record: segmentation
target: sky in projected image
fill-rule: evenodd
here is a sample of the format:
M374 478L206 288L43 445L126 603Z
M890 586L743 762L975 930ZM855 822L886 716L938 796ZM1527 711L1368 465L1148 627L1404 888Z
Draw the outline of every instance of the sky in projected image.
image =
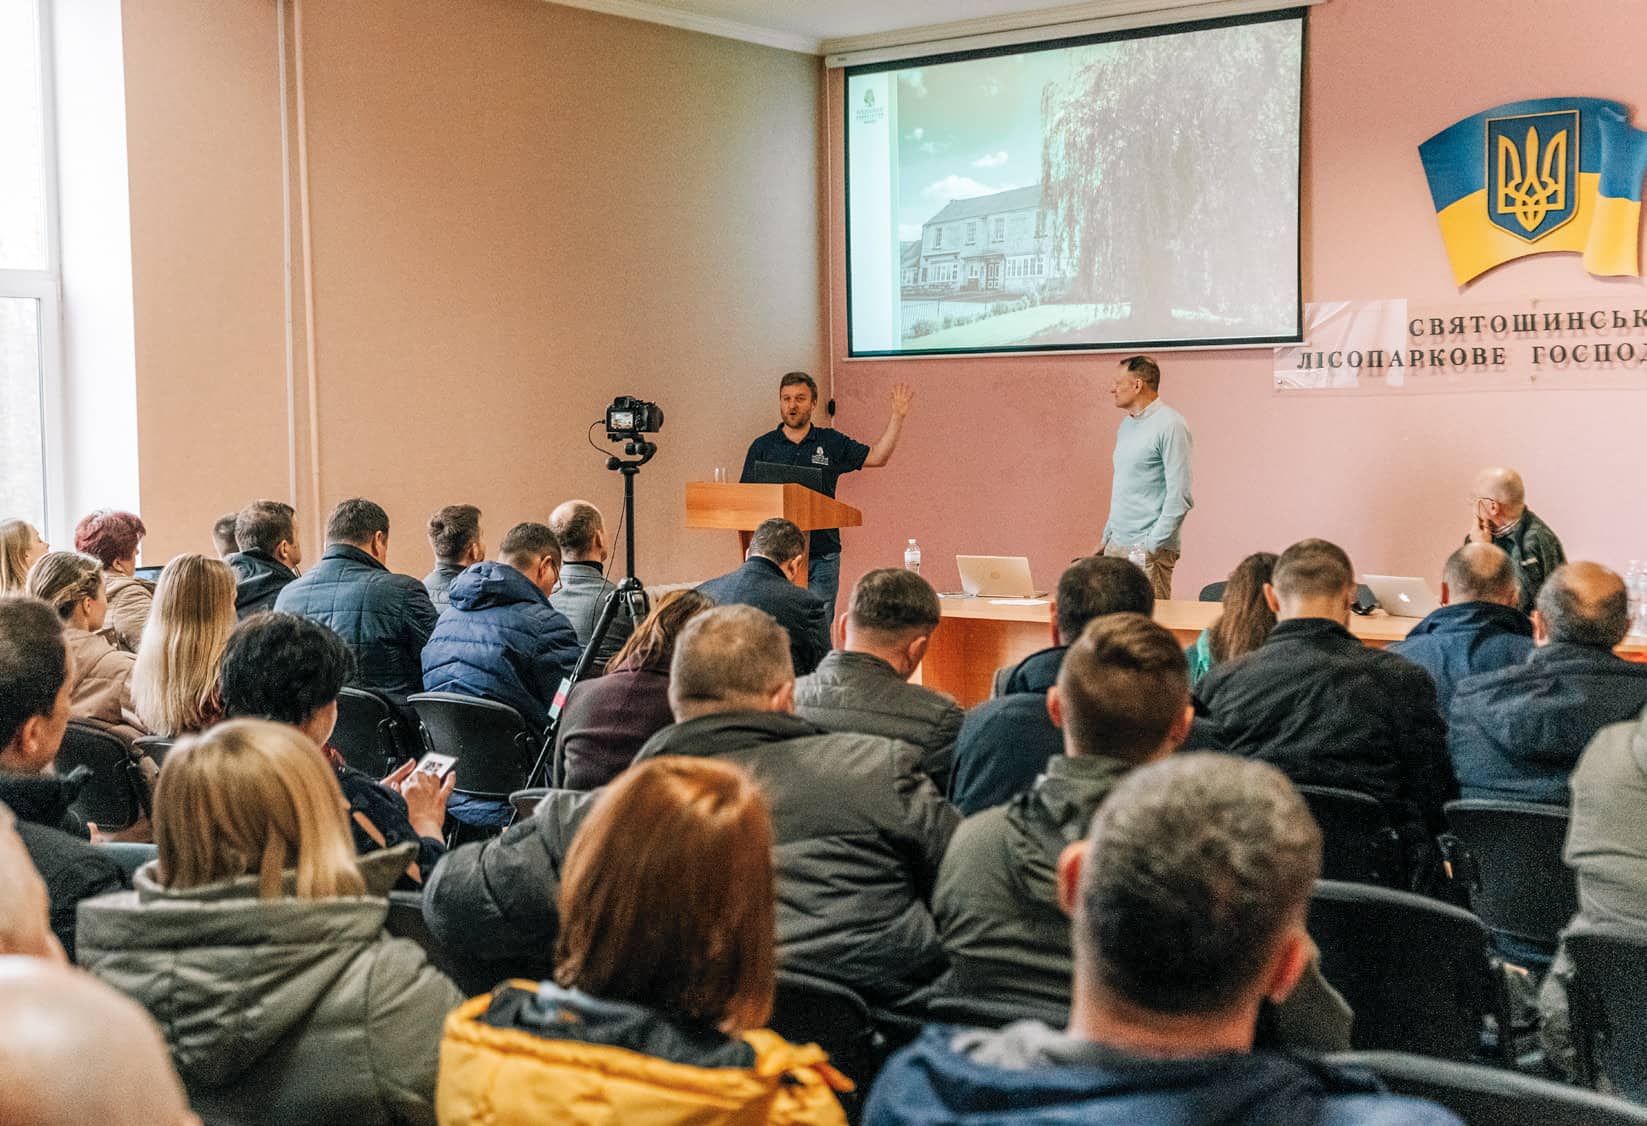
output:
M847 86L852 349L855 353L1078 347L1138 342L1207 343L1291 338L1297 334L1298 151L1302 21L1288 18L851 74Z

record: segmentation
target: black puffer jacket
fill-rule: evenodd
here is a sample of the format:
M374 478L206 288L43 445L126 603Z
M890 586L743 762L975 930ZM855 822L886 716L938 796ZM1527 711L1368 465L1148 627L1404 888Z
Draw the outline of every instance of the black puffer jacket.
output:
M349 544L329 544L319 564L281 591L275 605L278 610L307 617L328 626L349 644L357 659L359 683L401 698L422 691L421 652L435 625L438 615L422 583L413 577L393 573L366 552Z
M828 730L879 735L911 743L922 749L922 767L940 789L944 787L964 713L951 697L920 685L907 683L886 660L868 653L834 650L827 655L813 673L796 680L795 709L799 716Z
M273 610L280 592L298 578L297 573L283 564L261 549L254 548L229 555L225 560L234 572L236 581L236 611L239 618L243 619L261 611Z
M87 825L69 808L90 774L82 767L65 777L0 772L0 800L17 816L16 828L47 890L51 928L72 960L76 955L76 909L82 900L122 889L125 885L120 867L103 851L89 842Z
M946 966L929 905L940 861L960 818L921 771L916 747L876 736L830 733L792 715L744 712L704 717L664 728L643 747L635 762L662 755L689 755L734 763L752 773L770 803L776 838L777 924L781 960L791 968L841 981L877 1001L896 1001L936 978ZM552 947L557 925L553 905L565 849L598 792L554 795L526 822L493 841L456 848L436 869L426 888L424 910L430 929L442 942L468 953L491 957L532 956Z

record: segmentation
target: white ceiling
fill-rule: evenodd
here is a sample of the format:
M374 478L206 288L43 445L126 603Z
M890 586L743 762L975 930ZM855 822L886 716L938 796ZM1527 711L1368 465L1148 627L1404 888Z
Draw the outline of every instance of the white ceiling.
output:
M550 0L559 3L809 53L822 53L860 45L905 30L952 26L958 31L1000 30L1007 27L1070 21L1127 12L1188 6L1185 0L1086 0L1080 3L1049 4L1047 0Z

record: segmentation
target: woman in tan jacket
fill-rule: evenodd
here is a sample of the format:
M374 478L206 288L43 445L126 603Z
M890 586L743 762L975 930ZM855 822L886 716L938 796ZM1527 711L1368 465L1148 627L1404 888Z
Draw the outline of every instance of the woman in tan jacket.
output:
M46 554L30 571L27 593L52 605L64 623L64 640L71 657L70 717L93 720L109 726L132 738L145 733L135 714L131 693L131 678L136 659L133 653L118 646L104 627L109 606L100 562L94 557L76 552L59 551Z
M104 571L108 604L107 627L112 629L120 647L137 652L153 599L154 585L135 576L138 551L147 528L136 514L121 511L97 510L81 520L75 530L75 550L97 557Z

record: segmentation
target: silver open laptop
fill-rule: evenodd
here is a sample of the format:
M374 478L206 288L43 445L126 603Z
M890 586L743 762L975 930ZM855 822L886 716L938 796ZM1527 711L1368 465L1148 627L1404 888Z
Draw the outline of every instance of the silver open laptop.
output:
M1027 557L957 555L956 560L963 592L972 597L1025 598L1037 596L1031 578Z
M1440 607L1440 598L1423 578L1364 574L1360 581L1369 588L1382 608L1392 616L1407 618L1422 618Z

